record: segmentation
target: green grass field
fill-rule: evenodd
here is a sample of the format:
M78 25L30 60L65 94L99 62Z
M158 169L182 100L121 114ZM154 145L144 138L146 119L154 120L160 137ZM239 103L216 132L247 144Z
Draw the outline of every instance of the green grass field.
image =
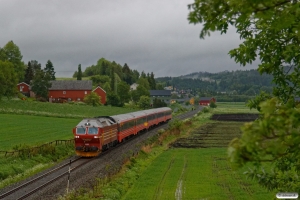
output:
M234 171L226 159L226 148L208 148L204 149L171 149L165 152L152 162L152 163L142 174L134 185L123 198L127 200L132 199L196 199L219 200L235 199L242 200L255 199L268 200L273 198L275 194L268 192L256 183L250 180L247 180L243 173L246 169L244 168Z
M250 110L246 105L244 102L217 102L217 108L214 109L214 113L247 113L257 113L259 112L255 109Z
M58 118L51 117L31 116L22 115L4 114L0 114L0 118L1 124L0 133L1 137L0 144L0 150L10 150L16 145L24 144L32 146L56 140L73 139L72 129L78 124L80 120L76 119Z
M135 111L135 110L128 108L115 107L107 106L100 106L96 107L85 105L64 104L56 103L43 102L31 101L12 100L10 101L0 101L0 113L19 114L31 115L44 116L58 117L67 118L79 118L112 115L126 113Z

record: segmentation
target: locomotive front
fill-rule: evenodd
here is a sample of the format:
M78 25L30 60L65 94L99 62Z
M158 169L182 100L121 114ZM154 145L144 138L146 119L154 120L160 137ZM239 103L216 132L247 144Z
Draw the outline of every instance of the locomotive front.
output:
M116 126L115 122L107 118L102 117L101 119L100 117L98 118L83 119L73 130L74 137L75 143L75 150L77 155L87 157L91 157L96 156L100 154L105 143L108 138L105 134L107 131L104 130L115 128ZM112 133L110 136L113 141L114 137Z

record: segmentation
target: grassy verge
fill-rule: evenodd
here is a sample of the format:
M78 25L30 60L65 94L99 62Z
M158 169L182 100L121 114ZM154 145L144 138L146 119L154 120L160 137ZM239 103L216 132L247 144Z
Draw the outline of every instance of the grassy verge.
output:
M1 168L0 175L0 189L11 184L25 179L35 174L52 166L57 162L63 160L69 156L74 154L74 145L59 145L61 146L51 147L51 152L49 148L45 150L40 154L38 154L29 158L24 156L10 157L6 158L4 157L0 157L0 164Z

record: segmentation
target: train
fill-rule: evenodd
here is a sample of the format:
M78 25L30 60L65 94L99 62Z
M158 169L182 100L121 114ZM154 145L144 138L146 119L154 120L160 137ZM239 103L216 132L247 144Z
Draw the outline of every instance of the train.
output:
M160 108L157 108L133 112L129 113L110 116L101 116L90 118L86 118L79 122L76 127L73 128L73 132L75 145L75 151L78 156L85 157L93 157L98 156L101 152L110 148L118 144L123 142L127 139L140 133L144 132L153 127L167 122L172 119L172 110L168 107L164 107Z

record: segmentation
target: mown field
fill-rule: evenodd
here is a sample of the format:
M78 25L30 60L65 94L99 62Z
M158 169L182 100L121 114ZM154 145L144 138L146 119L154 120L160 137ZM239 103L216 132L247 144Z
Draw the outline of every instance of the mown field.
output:
M56 140L73 139L72 129L79 123L80 119L56 118L52 117L32 116L21 115L5 114L0 114L0 118L1 124L0 133L1 137L0 144L0 150L10 150L17 145L24 145L32 146L42 144Z

